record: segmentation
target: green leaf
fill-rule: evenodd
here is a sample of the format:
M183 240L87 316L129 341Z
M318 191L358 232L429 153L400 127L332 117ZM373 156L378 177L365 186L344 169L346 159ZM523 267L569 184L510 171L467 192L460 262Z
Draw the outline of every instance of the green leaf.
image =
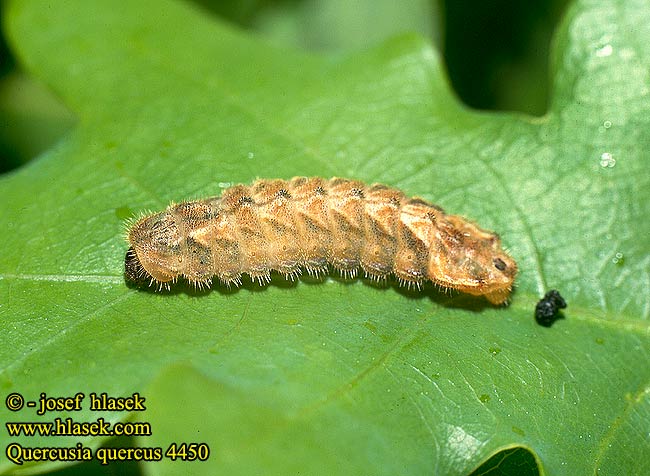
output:
M646 155L650 147L650 9L643 1L579 1L570 11L555 41L553 106L544 118L468 111L452 96L437 53L416 37L399 37L367 52L337 59L274 48L183 3L144 1L117 7L113 1L10 1L4 24L20 59L32 74L52 87L79 118L75 130L38 159L0 180L2 244L0 248L0 388L37 402L42 391L53 398L86 394L81 412L57 411L38 418L32 408L0 413L3 422L63 419L152 422L152 436L137 439L140 447L199 441L211 445L207 463L146 462L147 473L275 474L467 474L499 451L520 446L533 453L543 474L650 473L650 325L650 184ZM499 232L519 265L518 287L508 308L496 308L466 296L408 292L393 285L379 289L360 280L286 283L279 277L269 286L195 293L181 287L169 295L128 288L123 281L123 219L142 210L163 208L170 201L219 194L225 186L259 177L288 178L295 175L346 176L403 188ZM127 397L137 391L147 399L147 411L137 413L90 411L89 392ZM533 321L534 304L549 288L559 289L570 305L552 328L542 328ZM105 437L11 437L2 432L0 448L14 442L30 447L101 445ZM56 463L25 463L34 471L46 471ZM17 467L2 457L0 469L7 474Z
M264 9L251 21L256 28L275 41L302 46L314 50L340 50L359 49L374 46L389 37L407 31L415 31L432 40L439 45L442 39L436 20L440 15L441 6L438 2L427 0L412 0L407 3L390 0L357 0L353 2L345 0L317 0L311 1L278 3L269 8Z

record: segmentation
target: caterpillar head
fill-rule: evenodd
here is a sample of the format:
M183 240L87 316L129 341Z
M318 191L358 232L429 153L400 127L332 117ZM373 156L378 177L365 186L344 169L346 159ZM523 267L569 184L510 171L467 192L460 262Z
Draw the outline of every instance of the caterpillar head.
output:
M437 241L442 246L438 253L430 253L429 270L430 276L435 276L435 282L443 286L453 288L472 295L483 296L491 303L497 305L505 303L510 295L517 272L516 262L502 249L498 235L483 230L461 217L450 215L445 218L449 224L439 223Z

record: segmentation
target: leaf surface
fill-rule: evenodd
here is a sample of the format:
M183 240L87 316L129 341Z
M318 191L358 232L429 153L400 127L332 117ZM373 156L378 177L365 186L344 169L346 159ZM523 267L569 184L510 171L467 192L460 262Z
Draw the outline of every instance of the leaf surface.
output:
M551 111L542 118L471 111L459 104L450 91L438 54L417 37L400 37L369 51L334 58L276 49L183 3L145 0L117 8L112 1L62 1L53 9L44 0L10 1L5 28L28 71L51 86L79 118L74 131L39 159L0 179L2 243L0 250L0 388L36 401L42 391L54 397L94 392L126 397L136 391L148 398L147 411L130 415L133 421L151 421L153 437L138 439L138 445L166 447L173 442L207 442L212 454L207 463L156 462L146 465L149 474L175 474L187 465L206 474L466 474L498 451L520 445L534 453L544 474L650 473L648 421L650 410L650 177L646 170L650 143L650 9L643 1L577 1L557 34ZM441 294L428 287L421 293L337 279L288 283L277 277L270 286L196 293L181 288L167 295L128 288L123 281L124 219L145 209L160 210L171 201L215 195L230 184L297 175L341 176L388 184L429 200L499 232L521 269L511 306L499 309L465 296ZM534 324L534 303L550 288L559 289L570 304L563 319L549 329ZM2 432L0 447L17 440L26 446L98 446L103 438L11 438ZM56 412L42 418L123 421L128 414L91 412L86 398L82 412ZM31 408L12 414L2 407L2 421L37 421ZM0 468L7 473L17 467L2 458Z

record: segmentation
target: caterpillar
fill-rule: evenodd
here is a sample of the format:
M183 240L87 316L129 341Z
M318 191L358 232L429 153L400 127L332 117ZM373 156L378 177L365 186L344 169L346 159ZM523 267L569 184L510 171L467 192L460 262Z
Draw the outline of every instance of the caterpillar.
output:
M227 285L241 285L242 273L247 274L261 285L270 282L270 272L274 270L293 280L305 269L310 275L319 276L327 272L330 265L348 279L355 277L360 268L370 280L383 281L394 274L401 285L420 288L427 279L440 287L484 297L495 306L507 302L517 271L516 263L501 247L499 235L483 230L463 217L445 214L443 209L418 198L409 198L401 191L381 184L367 185L359 181L340 178L295 177L289 180L273 179L256 180L251 186L239 185L226 189L221 196L169 205L164 211L143 216L132 224L127 233L128 249L125 259L125 278L138 283L147 282L161 290L182 277L199 289L210 287L214 276Z

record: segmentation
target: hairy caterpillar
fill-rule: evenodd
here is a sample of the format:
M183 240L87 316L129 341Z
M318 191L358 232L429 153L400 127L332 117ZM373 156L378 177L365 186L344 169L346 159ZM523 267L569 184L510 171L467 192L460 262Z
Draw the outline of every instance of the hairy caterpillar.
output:
M290 180L258 180L250 186L238 185L225 190L222 196L170 205L165 211L141 217L128 230L129 249L125 259L125 275L130 281L155 283L160 289L182 276L198 288L209 287L214 275L227 285L240 285L242 272L262 284L269 282L271 270L275 270L293 280L303 269L316 276L326 272L329 264L346 277L355 277L360 267L368 278L380 281L394 274L402 285L419 287L427 279L439 286L485 297L494 305L507 302L517 270L516 262L501 248L499 237L458 216L445 214L441 208L417 198L407 198L401 191L378 184L369 186L355 180L296 177Z

